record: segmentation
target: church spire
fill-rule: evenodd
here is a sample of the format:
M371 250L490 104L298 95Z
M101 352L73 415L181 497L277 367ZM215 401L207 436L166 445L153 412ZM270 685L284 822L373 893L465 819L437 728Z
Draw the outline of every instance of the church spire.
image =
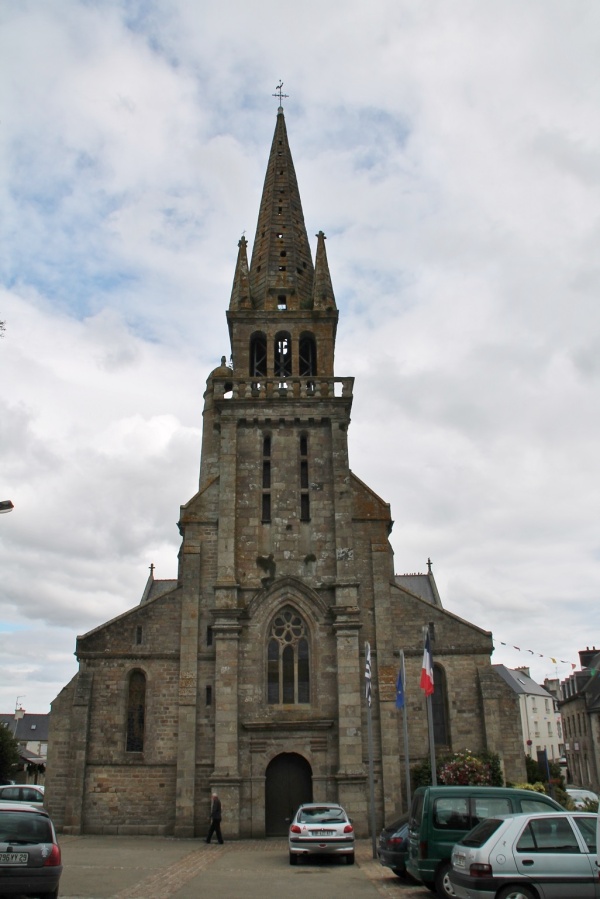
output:
M243 234L238 244L238 255L235 272L229 310L233 310L250 307L250 297L249 272L247 254L247 242Z
M336 309L336 306L328 263L325 245L325 236L322 230L317 235L317 244L312 304L314 310L331 310Z
M311 308L314 271L294 166L289 145L283 109L280 105L266 173L251 261L249 276L252 304L255 309L275 310L283 308L300 310Z

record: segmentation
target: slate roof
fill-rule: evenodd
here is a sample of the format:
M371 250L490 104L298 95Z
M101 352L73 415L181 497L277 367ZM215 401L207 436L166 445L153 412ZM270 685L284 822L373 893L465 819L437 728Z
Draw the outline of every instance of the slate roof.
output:
M41 714L25 713L24 716L16 721L16 733L15 730L15 716L13 712L9 714L0 714L0 725L6 725L12 734L13 733L18 741L37 741L46 742L48 739L49 723L49 713Z
M493 667L503 679L517 694L534 695L554 699L554 697L543 687L538 684L529 676L524 671L517 669L510 669L502 664L494 664Z
M420 573L397 575L395 577L395 583L435 606L442 607L442 605L433 574L431 572L427 574Z

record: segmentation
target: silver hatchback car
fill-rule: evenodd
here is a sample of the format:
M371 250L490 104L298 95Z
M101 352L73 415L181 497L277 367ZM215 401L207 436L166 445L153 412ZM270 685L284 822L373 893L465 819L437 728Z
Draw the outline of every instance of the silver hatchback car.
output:
M596 837L597 815L588 813L565 812L553 814L520 814L492 817L482 821L453 847L450 880L457 899L600 899L600 881L598 877Z
M312 855L337 855L345 857L347 864L354 864L355 856L355 835L352 823L344 809L337 804L321 803L301 804L292 820L289 831L289 860L291 865L295 865L300 857Z

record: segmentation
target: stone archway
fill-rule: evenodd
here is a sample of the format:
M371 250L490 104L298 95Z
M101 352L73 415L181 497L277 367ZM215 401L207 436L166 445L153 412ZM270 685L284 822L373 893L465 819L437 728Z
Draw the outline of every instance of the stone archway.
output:
M288 833L289 821L300 804L312 801L312 768L306 759L297 753L282 753L271 760L266 770L265 795L265 836L282 836Z

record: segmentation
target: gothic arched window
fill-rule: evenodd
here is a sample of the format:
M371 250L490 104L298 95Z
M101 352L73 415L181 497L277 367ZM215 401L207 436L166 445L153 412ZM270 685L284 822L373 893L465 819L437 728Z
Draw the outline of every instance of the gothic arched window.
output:
M299 376L313 376L317 374L317 362L316 343L313 334L304 334L300 336L299 347Z
M299 614L289 606L285 606L274 618L270 630L267 649L267 696L269 704L294 704L310 702L310 675L308 633L305 623Z
M286 378L292 376L292 347L290 334L286 332L279 332L275 338L274 354L275 366L275 377Z
M144 738L146 691L146 678L143 672L137 670L132 672L129 679L127 705L127 719L126 752L142 752L144 748Z
M250 369L249 373L251 377L266 376L267 372L267 344L265 334L258 332L251 336L250 343Z
M434 664L433 668L434 684L434 692L432 696L432 710L434 737L434 742L436 746L450 746L450 739L448 727L447 704L447 694L446 679L444 670L439 664Z

